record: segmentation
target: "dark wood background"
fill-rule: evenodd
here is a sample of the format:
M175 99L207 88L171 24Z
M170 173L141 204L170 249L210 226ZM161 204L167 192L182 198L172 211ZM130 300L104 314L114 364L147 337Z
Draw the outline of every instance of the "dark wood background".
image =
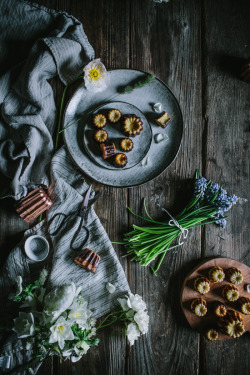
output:
M156 202L177 212L187 201L191 192L191 179L196 168L200 168L203 175L220 183L232 193L249 199L250 85L243 82L238 77L242 60L250 55L250 0L244 0L171 0L166 4L158 4L150 0L36 0L39 4L59 10L64 10L80 20L96 53L109 69L122 68L137 68L154 74L167 83L178 99L183 113L185 129L182 146L176 160L161 176L143 186L130 189L114 189L95 184L96 188L103 191L103 196L96 205L96 210L112 241L119 241L135 219L126 210L127 204L139 213L142 209L142 199L146 196L150 212L154 215L160 217ZM101 341L97 348L92 348L84 358L74 366L67 362L60 364L56 358L42 365L38 375L67 375L71 374L108 375L152 375L156 374L185 375L203 374L224 375L250 374L250 339L249 332L239 339L210 343L199 334L191 330L184 317L179 302L181 286L186 274L204 258L212 256L231 257L250 265L250 225L249 203L232 208L225 231L213 225L191 231L185 245L167 255L156 278L149 270L123 257L124 250L120 245L115 248L127 275L132 291L142 295L148 306L151 319L149 334L138 341L130 350L124 338L119 335L120 327L112 327L101 334ZM14 212L8 200L1 204L1 226L0 243L2 260L21 237L27 227ZM59 81L54 81L56 99L59 107L63 86Z

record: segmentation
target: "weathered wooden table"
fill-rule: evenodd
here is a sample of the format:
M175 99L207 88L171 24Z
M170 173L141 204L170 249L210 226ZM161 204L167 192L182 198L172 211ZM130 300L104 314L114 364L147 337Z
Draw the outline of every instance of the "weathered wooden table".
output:
M114 189L95 184L95 188L103 190L103 196L96 205L96 210L112 241L119 241L135 219L125 210L128 205L136 211L141 212L142 199L146 197L150 212L157 217L161 215L155 204L158 200L162 206L170 207L175 214L187 201L191 191L191 179L196 168L200 168L203 175L219 182L232 193L249 199L250 86L238 78L239 67L243 59L250 55L250 0L202 0L172 0L168 3L157 4L150 0L36 0L41 4L51 8L65 10L80 20L96 53L109 69L122 68L141 69L152 73L166 82L178 98L183 114L185 127L182 145L176 160L161 176L143 186L130 189ZM169 252L156 278L148 268L144 268L124 257L123 246L116 246L116 250L128 278L132 291L142 295L148 305L151 321L148 335L137 341L130 350L124 338L119 335L119 326L106 330L98 347L92 348L86 356L74 366L67 362L62 364L56 359L47 362L39 369L39 374L64 375L72 374L135 375L169 374L173 375L214 374L250 374L250 337L248 332L239 339L210 343L188 326L180 307L180 289L186 274L205 257L216 256L231 257L250 265L250 222L249 203L232 208L225 231L213 225L191 231L185 244L177 251ZM27 226L15 214L10 201L1 202L1 261L19 240ZM63 86L56 80L53 84L59 107Z

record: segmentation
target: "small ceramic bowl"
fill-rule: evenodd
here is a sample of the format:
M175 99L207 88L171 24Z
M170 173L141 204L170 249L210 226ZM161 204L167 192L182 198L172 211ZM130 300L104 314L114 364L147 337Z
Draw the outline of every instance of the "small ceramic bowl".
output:
M29 237L28 237L24 245L25 252L28 257L29 258L34 261L41 261L45 259L48 256L49 252L49 244L47 240L43 237L38 235L34 235Z

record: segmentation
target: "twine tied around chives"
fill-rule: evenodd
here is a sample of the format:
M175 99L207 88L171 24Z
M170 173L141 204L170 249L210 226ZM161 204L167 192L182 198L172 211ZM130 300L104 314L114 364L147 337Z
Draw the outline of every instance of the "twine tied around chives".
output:
M178 228L181 232L178 238L178 245L180 245L180 246L184 244L184 241L180 241L183 239L186 240L188 236L189 231L188 230L188 229L182 227L176 219L164 208L162 208L162 211L166 212L169 216L171 218L168 223L169 226L174 226Z

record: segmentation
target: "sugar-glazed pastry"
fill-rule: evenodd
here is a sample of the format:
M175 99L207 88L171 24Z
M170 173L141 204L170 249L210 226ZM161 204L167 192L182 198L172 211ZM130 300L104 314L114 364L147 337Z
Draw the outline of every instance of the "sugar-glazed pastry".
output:
M107 120L105 116L106 115L100 114L96 114L93 119L93 123L95 127L99 129L104 127L106 124Z
M123 131L126 136L131 137L135 137L135 136L140 134L143 129L143 124L142 119L134 115L133 115L129 117L125 117L124 121L123 122Z
M162 126L160 127L165 128L170 121L171 119L167 114L167 112L164 112L159 118L155 119L155 120L159 126Z
M235 267L228 269L227 274L227 279L233 284L238 285L242 283L243 281L243 276L241 271Z
M238 301L238 304L239 302L241 312L246 315L250 315L250 299L245 297L240 297Z
M218 301L214 303L213 307L213 311L216 316L220 318L224 317L227 313L227 307L221 302Z
M115 144L112 142L108 143L100 143L100 147L103 159L106 159L110 157L115 155L116 153L116 151Z
M245 331L244 325L242 324L243 320L240 315L240 314L232 310L228 310L227 314L224 318L219 321L219 326L222 331L223 332L231 337L236 338L241 336Z
M196 314L197 316L201 317L206 315L207 311L207 304L205 300L201 298L196 298L198 299L193 300L191 304L191 308L192 312Z
M125 138L120 141L120 146L123 151L128 152L132 150L134 145L132 140L128 138Z
M209 328L209 330L208 328L205 335L206 337L209 341L216 341L218 338L218 333L216 329L214 328Z
M218 266L214 266L216 267L212 267L209 271L209 278L210 282L217 283L222 282L224 280L225 276L224 272L222 268Z
M210 284L209 280L205 277L197 277L194 282L194 286L195 290L202 294L205 294L209 292L210 290Z
M223 288L222 292L222 296L228 300L228 301L233 302L239 299L239 292L237 287L233 285L227 285Z
M111 109L108 113L108 120L112 123L117 123L120 119L122 115L120 111L117 109Z
M108 137L108 133L103 129L100 129L96 131L94 135L94 139L99 143L102 143L107 141Z
M115 166L122 168L127 164L127 156L125 154L121 153L117 153L114 158L114 162Z
M96 271L96 269L100 261L100 256L93 251L87 248L83 250L82 253L77 256L74 260L75 264L76 263L83 268L90 272L95 273Z

